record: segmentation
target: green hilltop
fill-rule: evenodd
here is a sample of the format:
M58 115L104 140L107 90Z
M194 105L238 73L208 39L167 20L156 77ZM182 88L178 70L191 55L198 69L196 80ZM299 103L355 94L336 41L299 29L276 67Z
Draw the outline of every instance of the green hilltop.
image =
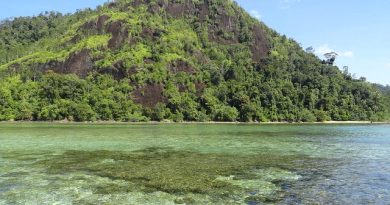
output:
M47 12L35 17L21 17L1 22L0 27L0 120L55 120L86 121L106 120L127 121L223 121L286 121L293 122L365 120L380 121L386 117L386 100L382 93L373 85L363 79L353 79L348 72L341 72L339 68L325 63L311 53L303 50L297 42L278 33L252 17L233 1L227 0L116 0L94 9L89 9L66 15L54 12Z

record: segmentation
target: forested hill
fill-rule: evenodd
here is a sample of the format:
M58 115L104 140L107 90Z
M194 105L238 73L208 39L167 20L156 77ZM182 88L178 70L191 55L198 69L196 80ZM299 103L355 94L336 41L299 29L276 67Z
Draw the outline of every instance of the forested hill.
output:
M22 17L0 22L0 120L65 120L83 121L106 120L129 121L167 120L180 121L301 121L347 120L383 120L385 116L385 99L375 86L363 80L352 79L350 73L343 73L336 67L323 62L311 53L304 51L297 42L277 33L249 15L233 1L225 0L118 0L98 7L94 10L88 9L69 15L51 12L34 17Z
M376 87L382 92L384 99L385 108L386 108L384 119L388 121L390 121L390 85L384 86L379 84L375 84Z

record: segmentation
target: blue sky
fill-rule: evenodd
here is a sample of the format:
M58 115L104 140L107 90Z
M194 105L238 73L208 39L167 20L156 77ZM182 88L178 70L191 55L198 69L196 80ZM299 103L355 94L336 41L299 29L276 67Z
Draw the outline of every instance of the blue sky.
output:
M335 63L340 67L349 66L350 73L356 73L356 77L365 76L370 81L390 85L390 1L386 0L356 1L358 0L313 0L236 0L239 4L255 17L266 23L266 24L280 33L292 38L301 43L303 48L311 46L315 48L317 54L321 57L324 52L334 51L341 54ZM87 7L94 7L107 1L105 0L70 0L64 1L42 0L13 0L2 4L0 8L0 20L9 17L32 15L38 14L42 11L60 11L65 13L70 12Z

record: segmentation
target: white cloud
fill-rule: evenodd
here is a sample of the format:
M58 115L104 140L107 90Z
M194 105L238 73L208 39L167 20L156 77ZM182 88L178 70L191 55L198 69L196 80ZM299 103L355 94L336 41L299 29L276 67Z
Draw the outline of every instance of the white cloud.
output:
M252 16L260 20L262 17L262 15L258 12L260 11L252 10L251 9L250 13Z
M315 53L316 55L321 57L326 53L335 52L341 57L346 57L350 58L354 57L354 52L352 51L338 51L331 48L330 48L328 44L323 44L315 49Z

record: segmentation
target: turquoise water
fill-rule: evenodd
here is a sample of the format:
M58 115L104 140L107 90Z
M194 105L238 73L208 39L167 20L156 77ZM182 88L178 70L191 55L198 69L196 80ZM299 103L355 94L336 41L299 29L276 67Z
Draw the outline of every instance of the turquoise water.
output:
M24 124L0 124L0 204L247 204L390 204L390 125L251 125L219 124L169 124L103 125L26 123Z

